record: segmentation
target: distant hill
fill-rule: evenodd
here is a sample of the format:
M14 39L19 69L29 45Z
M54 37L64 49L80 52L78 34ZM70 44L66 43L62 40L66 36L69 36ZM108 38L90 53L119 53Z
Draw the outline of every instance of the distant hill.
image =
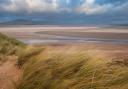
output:
M17 19L15 20L8 21L2 22L1 21L0 26L4 26L13 25L51 25L62 24L56 20L52 21L44 21L46 20L42 21L36 21L24 19ZM61 23L64 24L66 23Z
M123 23L119 24L110 24L113 26L125 27L128 27L128 23Z
M15 25L69 25L80 26L91 25L89 26L94 25L92 26L96 25L100 25L98 26L103 25L109 25L111 27L116 27L114 26L119 27L128 27L128 23L114 23L108 24L110 23L102 24L101 25L100 20L98 24L98 22L96 23L91 23L81 22L81 19L80 21L76 20L73 22L71 21L76 18L71 18L67 19L63 18L63 19L58 18L58 19L48 17L50 18L48 18L49 20L46 19L42 20L38 20L24 19L17 19L8 21L0 22L0 26ZM88 21L87 17L86 20Z
M35 21L23 19L18 19L16 20L9 21L3 22L1 22L0 25L36 25L37 23Z

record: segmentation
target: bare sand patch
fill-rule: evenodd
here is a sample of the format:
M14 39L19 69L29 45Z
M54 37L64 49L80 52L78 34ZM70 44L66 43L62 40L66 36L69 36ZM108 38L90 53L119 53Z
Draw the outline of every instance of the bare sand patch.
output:
M8 56L8 60L2 64L0 66L0 89L14 89L15 85L15 84L18 80L20 75L21 75L21 71L17 68L16 63L17 58L15 57L10 56L9 58Z

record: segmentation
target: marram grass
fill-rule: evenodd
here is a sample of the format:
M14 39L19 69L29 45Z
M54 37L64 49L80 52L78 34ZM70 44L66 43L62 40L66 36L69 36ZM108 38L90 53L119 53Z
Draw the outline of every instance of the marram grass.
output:
M16 87L16 89L128 89L128 66L124 64L123 63L123 62L118 64L118 62L110 60L106 60L101 58L96 58L95 55L92 57L88 56L85 52L72 51L68 52L64 50L65 51L59 51L53 50L50 52L41 52L37 54L39 55L31 55L29 62L28 62L22 67L24 71L23 70L23 75L20 81Z
M24 46L26 45L21 42L13 38L9 37L6 36L0 33L0 54L8 55L12 55L17 54L18 51L24 47L26 47Z
M45 49L41 47L27 46L24 44L12 38L10 38L0 33L0 57L1 61L5 61L7 55L16 55L19 57L17 61L17 64L19 68L23 70L23 74L16 86L16 89L128 89L128 59L112 60L104 58L99 58L92 54L91 56L87 55L87 53L75 48L75 50L69 49L64 48L60 50L55 48L54 49L48 48L46 51Z

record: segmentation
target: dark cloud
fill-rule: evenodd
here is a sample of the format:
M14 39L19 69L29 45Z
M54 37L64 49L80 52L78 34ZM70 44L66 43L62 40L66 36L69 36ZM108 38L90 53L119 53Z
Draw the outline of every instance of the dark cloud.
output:
M95 0L95 2L92 1L94 0L69 0L71 1L65 0L33 0L34 4L31 3L30 0L13 0L13 2L10 0L0 0L0 22L9 20L20 19L28 19L46 23L56 23L69 24L67 23L74 24L103 24L120 23L124 23L128 22L128 0ZM86 2L88 1L89 3Z
M122 4L128 2L127 0L96 0L97 3L102 4L106 4L110 3L111 4Z

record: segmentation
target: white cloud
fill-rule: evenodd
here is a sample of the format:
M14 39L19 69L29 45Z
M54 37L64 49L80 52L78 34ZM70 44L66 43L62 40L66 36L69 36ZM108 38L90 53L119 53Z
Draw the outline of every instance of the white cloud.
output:
M126 12L128 11L124 11L128 9L128 3L123 3L125 4L115 6L115 5L111 3L107 3L107 4L105 3L101 5L97 3L96 4L96 0L81 0L79 1L84 1L84 3L79 6L75 7L66 7L66 6L73 3L72 2L71 0L65 0L65 1L67 5L64 5L65 7L60 6L64 3L60 1L62 0L7 0L11 2L7 3L0 4L0 11L11 12L23 12L32 13L41 12L39 13L46 12L56 12L63 11L80 13L84 13L90 15L97 14L101 14L111 12L119 12L123 11Z
M94 4L95 0L86 0L85 2L90 5Z
M0 6L1 9L5 11L13 12L22 11L26 11L30 13L35 12L47 12L51 11L49 12L53 11L57 11L58 7L58 0L49 0L49 3L48 0L10 0L10 3L8 4L4 4Z
M51 2L49 2L46 0L26 0L28 7L28 11L31 12L43 12L56 11L58 9L58 5L57 0L51 0Z
M70 0L66 0L66 4L70 4Z
M100 5L96 3L95 4L95 0L85 0L85 4L84 2L81 6L76 9L77 12L82 13L89 14L87 15L94 14L101 14L106 12L110 10L113 6L114 5L108 4Z

